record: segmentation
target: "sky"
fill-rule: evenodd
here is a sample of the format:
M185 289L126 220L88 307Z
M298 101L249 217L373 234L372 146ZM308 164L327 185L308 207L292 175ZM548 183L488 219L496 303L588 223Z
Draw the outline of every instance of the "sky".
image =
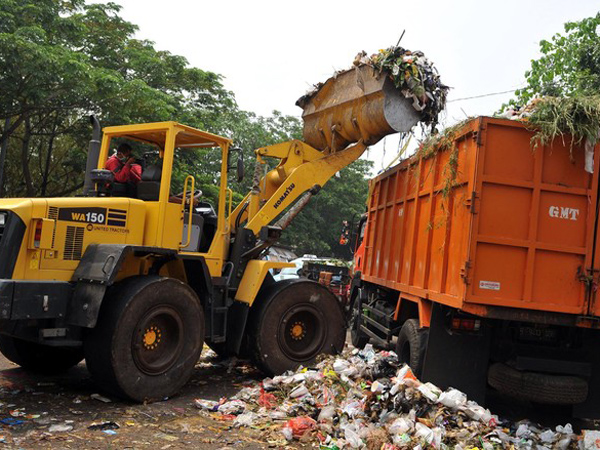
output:
M154 40L156 48L186 57L191 65L223 75L223 85L234 93L240 108L261 115L270 115L273 110L300 117L302 111L294 102L316 83L326 81L335 71L349 68L356 54L363 50L370 54L396 44L404 30L401 46L413 50L421 50L436 66L444 83L451 87L448 106L442 124L450 125L470 116L492 114L511 97L511 93L471 99L466 98L513 90L524 85L524 74L533 59L539 57L539 42L563 30L563 23L595 15L600 9L600 2L590 0L464 0L392 1L386 0L346 1L306 0L297 2L262 0L247 1L161 0L112 0L123 7L120 15L139 26L136 38ZM387 166L398 153L398 134L371 148L366 156L375 162L375 173Z

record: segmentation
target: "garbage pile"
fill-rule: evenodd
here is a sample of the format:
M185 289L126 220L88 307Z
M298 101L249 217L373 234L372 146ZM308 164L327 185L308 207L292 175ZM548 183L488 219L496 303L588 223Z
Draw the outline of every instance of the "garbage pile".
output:
M434 128L437 124L439 114L445 109L448 87L441 82L439 74L435 67L421 51L411 51L399 46L383 49L368 58L365 51L356 56L355 64L366 64L372 66L381 72L387 73L390 78L406 98L410 98L415 109L421 113L421 122L430 125Z
M333 79L353 70L366 66L371 67L377 76L386 76L391 80L394 86L403 96L412 102L412 107L417 111L419 116L418 121L423 125L430 126L432 132L436 132L439 114L445 109L449 87L442 83L438 71L430 60L420 51L411 51L399 46L394 46L369 56L363 51L356 55L351 69L339 71L334 74ZM304 109L328 82L316 84L313 88L298 100L296 104Z
M496 448L542 449L592 448L583 445L600 442L600 431L587 431L579 438L570 425L543 430L528 422L511 423L502 421L488 410L467 399L465 394L455 389L441 390L431 383L421 383L414 375L408 366L400 364L395 353L375 350L368 344L362 351L352 349L339 356L327 356L314 367L304 368L271 378L241 390L233 398L216 401L197 399L195 403L204 413L220 420L230 420L234 427L252 427L271 436L270 444L281 445L294 440L319 443L321 449L335 449L358 448L372 450L412 449L420 450L425 448L467 450L492 450Z

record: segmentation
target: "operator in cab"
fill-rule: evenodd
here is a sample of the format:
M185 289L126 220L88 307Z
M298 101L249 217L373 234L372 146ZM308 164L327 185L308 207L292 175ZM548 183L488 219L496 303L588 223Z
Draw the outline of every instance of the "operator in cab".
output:
M105 165L105 168L113 173L116 182L125 184L136 185L141 179L142 169L140 165L135 162L136 160L132 153L132 149L130 145L126 143L121 143L118 147L116 153L108 159Z

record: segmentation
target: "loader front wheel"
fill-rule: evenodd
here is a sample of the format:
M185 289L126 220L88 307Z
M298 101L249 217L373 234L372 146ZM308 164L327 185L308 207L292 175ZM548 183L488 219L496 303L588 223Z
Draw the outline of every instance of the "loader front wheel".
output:
M256 364L266 373L270 375L279 374L302 365L312 364L320 353L336 354L343 349L345 338L345 330L344 315L337 299L327 288L315 282L304 279L286 280L270 286L258 299L259 303L251 321L250 338L253 345L253 354Z
M0 335L0 352L8 359L26 370L36 373L51 375L57 374L65 371L76 365L83 360L83 349L79 347L53 347L37 343L24 340L10 336Z
M131 278L112 288L103 302L97 326L88 333L84 342L87 367L95 380L108 391L118 396L141 402L159 400L174 395L189 379L202 351L204 332L204 317L202 307L195 293L186 285L177 280L153 276Z

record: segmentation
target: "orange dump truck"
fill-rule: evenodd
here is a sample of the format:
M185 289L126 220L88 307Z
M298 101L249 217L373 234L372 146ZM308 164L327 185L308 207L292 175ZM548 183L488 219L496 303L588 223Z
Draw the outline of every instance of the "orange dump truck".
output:
M423 151L372 179L365 223L361 223L352 292L351 336L354 344L361 347L369 340L394 349L425 380L463 390L476 400L483 400L487 383L501 392L541 403L573 405L576 416L600 416L600 303L596 287L600 270L599 201L599 150L570 145L569 139L556 139L551 146L531 146L532 132L519 122L483 117L471 120L456 132L448 145ZM586 171L585 158L594 158L592 174Z

